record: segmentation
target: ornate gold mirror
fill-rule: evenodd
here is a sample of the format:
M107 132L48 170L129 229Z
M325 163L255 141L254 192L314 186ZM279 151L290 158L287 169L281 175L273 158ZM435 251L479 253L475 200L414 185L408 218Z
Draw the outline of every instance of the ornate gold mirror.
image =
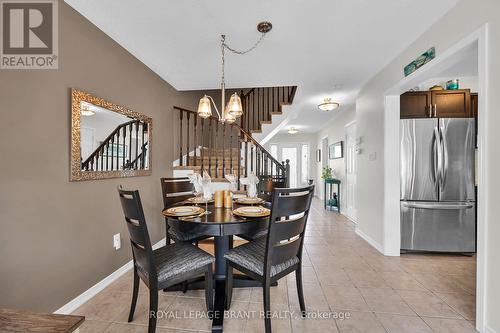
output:
M71 144L71 181L77 181L151 175L152 118L146 116L87 93L76 89L72 89Z

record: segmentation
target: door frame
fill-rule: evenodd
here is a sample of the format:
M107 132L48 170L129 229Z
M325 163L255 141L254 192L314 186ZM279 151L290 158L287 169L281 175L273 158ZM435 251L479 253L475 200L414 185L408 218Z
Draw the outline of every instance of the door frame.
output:
M405 78L385 92L384 135L384 153L385 157L384 170L384 210L383 251L386 256L399 256L400 252L400 178L392 176L399 173L399 129L400 95L423 80L441 67L447 61L452 59L455 54L465 48L477 43L478 51L478 78L479 82L478 93L478 146L476 174L478 178L477 211L477 263L476 286L476 329L484 333L485 313L485 299L486 273L487 223L486 216L488 204L487 194L488 190L487 163L488 157L486 127L487 114L489 113L487 96L489 91L488 82L489 63L488 54L488 23L458 42L440 55L411 75Z
M348 129L352 127L357 125L356 119L344 125L345 135L345 172L345 182L346 182L344 192L343 199L345 203L343 210L345 215L352 221L356 224L357 216L357 211L355 208L356 214L350 214L348 208L348 204L347 206L349 195L349 187L347 183L348 171L347 173L348 163L348 155L346 154L348 146L347 133ZM356 207L356 197L352 195L352 200L354 201L353 206ZM356 141L357 131L357 127L355 130L355 136L354 140ZM353 158L357 158L357 154L354 154ZM356 178L357 176L357 166L356 168ZM355 142L355 146L357 145Z
M329 165L328 149L329 143L329 137L330 136L326 135L321 138L321 156L320 169L317 176L319 188L320 198L322 200L324 200L326 195L324 192L323 180L321 178L322 173L324 167L328 167Z

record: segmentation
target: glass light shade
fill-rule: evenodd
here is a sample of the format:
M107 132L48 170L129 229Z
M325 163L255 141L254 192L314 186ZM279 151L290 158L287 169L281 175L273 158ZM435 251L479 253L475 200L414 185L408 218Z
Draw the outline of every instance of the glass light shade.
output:
M92 110L91 110L89 106L85 105L84 104L81 108L81 115L84 116L91 116L95 114L96 113Z
M296 128L292 127L288 130L289 135L290 134L294 134L298 133L298 130Z
M233 93L231 96L227 106L228 111L235 117L240 117L243 113L242 104L241 99L237 93Z
M230 124L235 122L236 118L230 111L229 113L229 109L226 107L224 118L224 121L229 124Z
M198 109L198 115L203 118L207 118L211 116L212 114L210 100L206 94L205 96L200 99Z
M325 111L330 111L335 109L339 107L339 103L334 102L330 99L332 98L325 98L323 102L324 103L319 104L318 107L320 110Z

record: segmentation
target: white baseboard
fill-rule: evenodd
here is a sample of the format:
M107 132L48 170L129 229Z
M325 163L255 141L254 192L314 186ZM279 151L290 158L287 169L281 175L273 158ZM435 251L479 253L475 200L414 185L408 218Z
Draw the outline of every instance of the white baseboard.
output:
M485 325L484 329L484 333L500 333L498 332L486 325Z
M370 237L364 233L356 226L355 230L356 234L362 238L367 242L373 247L381 253L384 254L384 252L383 248L379 243L375 241Z
M79 307L96 295L131 269L133 268L133 261L131 260L115 271L75 298L54 312L56 314L70 314L76 310ZM164 238L160 240L160 241L153 245L153 249L156 249L166 244L166 239Z

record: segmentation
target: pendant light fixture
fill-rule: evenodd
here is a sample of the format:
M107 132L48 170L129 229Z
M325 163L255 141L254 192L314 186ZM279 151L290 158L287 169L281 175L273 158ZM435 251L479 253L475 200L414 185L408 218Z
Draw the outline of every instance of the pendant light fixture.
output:
M261 37L252 47L247 50L242 51L236 50L228 46L225 41L225 35L221 35L221 98L220 113L216 104L211 96L205 95L200 99L198 109L198 115L203 118L207 118L212 116L211 106L213 105L218 116L220 122L232 123L236 121L236 118L243 115L243 110L240 96L236 93L232 94L227 104L225 103L225 51L226 49L236 54L244 55L257 47L263 39L266 34L272 29L272 24L269 22L260 22L257 26L257 30L261 33Z
M92 116L96 113L86 104L83 104L82 102L81 111L81 115L84 116Z
M295 127L291 127L288 129L288 133L293 135L294 134L298 133L298 131Z
M340 105L339 103L335 102L332 101L331 98L324 98L324 99L323 103L319 104L318 107L320 110L325 111L331 111L339 107Z

